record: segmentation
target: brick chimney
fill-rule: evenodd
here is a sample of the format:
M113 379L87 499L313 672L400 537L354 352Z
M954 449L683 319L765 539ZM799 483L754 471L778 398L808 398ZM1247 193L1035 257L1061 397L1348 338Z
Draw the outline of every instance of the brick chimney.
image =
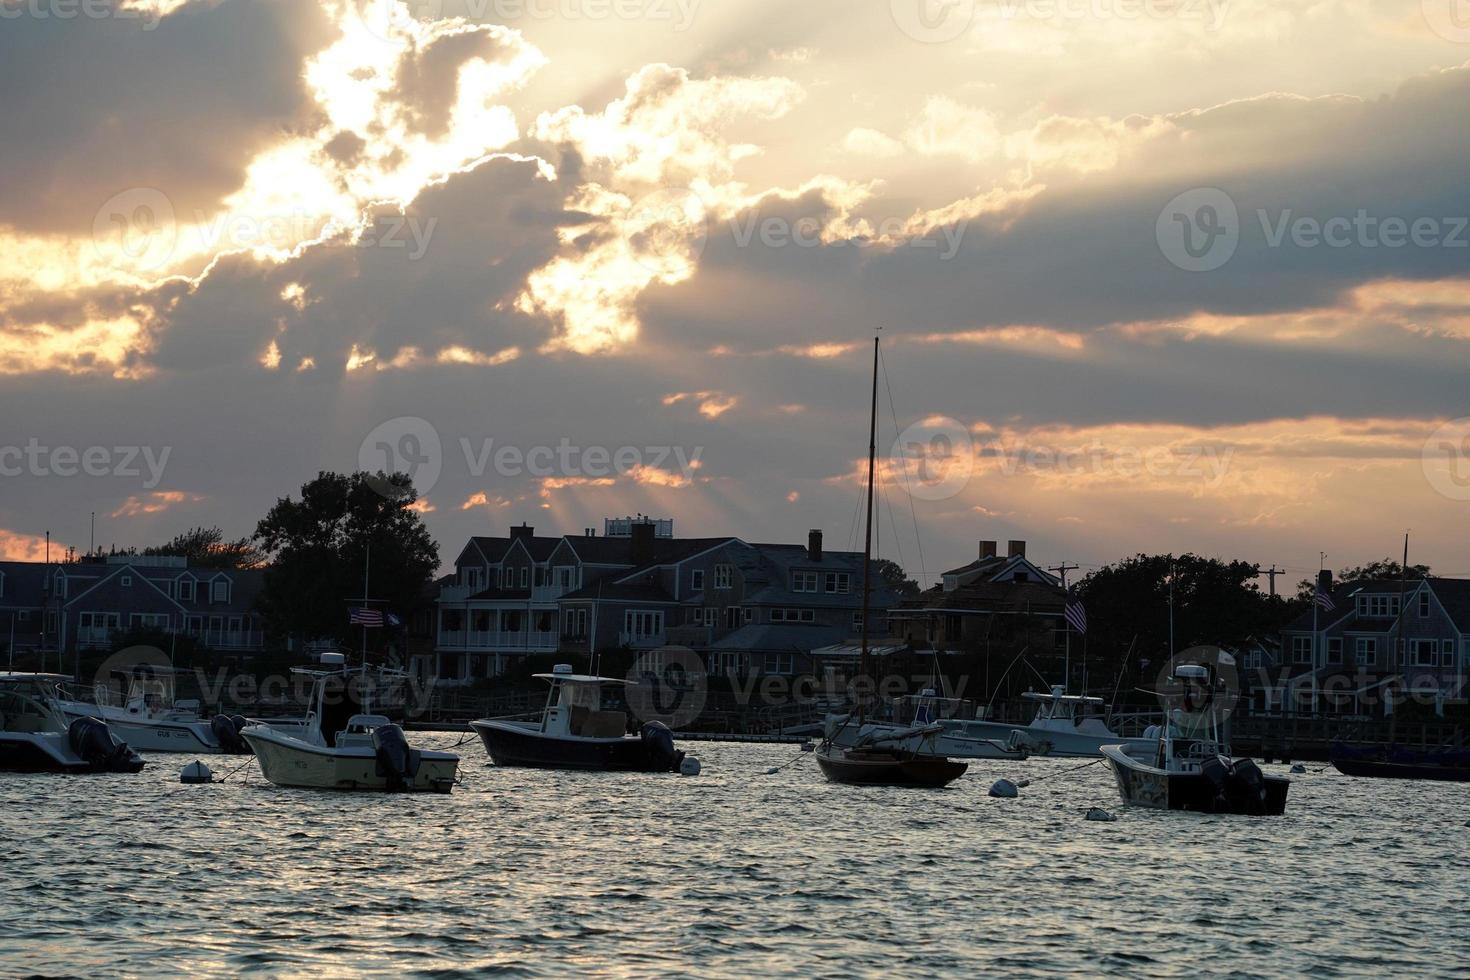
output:
M998 542L994 540L981 540L979 543L979 558L983 560L989 558L997 557L998 551Z
M1023 540L1013 540L1008 540L1008 557L1012 558L1017 557L1025 557L1026 551L1026 542Z
M1325 594L1330 594L1333 587L1333 574L1331 570L1323 569L1318 573L1318 589Z
M809 531L808 546L807 552L809 560L815 562L821 562L823 555L823 532L819 529L813 529Z
M528 541L534 537L534 528L523 523L520 527L512 527L508 530L511 541L524 540Z
M653 557L656 527L652 521L636 521L630 526L631 548L630 554L633 565L642 565L648 563Z

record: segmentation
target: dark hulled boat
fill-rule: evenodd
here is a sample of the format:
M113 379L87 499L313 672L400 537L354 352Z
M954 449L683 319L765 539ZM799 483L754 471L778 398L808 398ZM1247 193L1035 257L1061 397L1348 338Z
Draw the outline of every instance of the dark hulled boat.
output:
M900 749L866 748L845 748L829 742L822 745L814 753L822 772L830 781L858 785L908 786L942 788L965 774L969 765L942 757L918 754Z
M655 772L679 771L685 753L676 749L669 729L655 720L644 725L637 736L627 734L628 717L624 710L604 710L600 701L603 686L626 684L621 680L573 673L570 665L557 665L552 673L534 675L552 685L547 705L539 721L486 719L470 722L496 766L607 771Z
M866 706L860 702L855 716L844 720L835 733L830 733L815 751L819 767L830 782L859 785L943 787L962 776L969 766L923 750L924 742L918 748L901 744L883 745L881 740L846 746L837 744L838 737L850 725L862 732ZM862 628L858 676L860 682L867 677L870 664L869 637L874 494L877 426L877 395L879 340L875 338L874 349L866 510L866 523L862 591ZM933 732L926 743L932 745Z
M69 723L61 709L57 684L67 679L59 675L16 673L2 673L0 677L0 772L102 773L138 773L144 768L144 760L124 742L116 737L102 720L88 717L79 718Z
M1174 689L1162 694L1168 706L1165 724L1156 741L1103 746L1101 751L1112 769L1122 802L1126 805L1191 812L1249 815L1279 815L1284 813L1290 780L1264 774L1252 760L1232 758L1224 729L1220 700L1227 694L1212 665L1190 664L1176 666L1171 679ZM1219 663L1234 666L1227 653L1219 652Z
M1329 759L1334 768L1345 775L1358 777L1470 782L1470 751L1459 749L1416 750L1394 745L1383 747L1354 746L1344 743L1334 743L1329 750Z

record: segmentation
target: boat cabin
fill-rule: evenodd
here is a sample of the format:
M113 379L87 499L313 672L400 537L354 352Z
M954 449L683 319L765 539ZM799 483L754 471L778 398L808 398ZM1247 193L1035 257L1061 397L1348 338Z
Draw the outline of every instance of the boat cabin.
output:
M20 733L46 733L67 732L66 718L57 708L57 685L70 679L64 675L23 673L0 673L0 731Z
M1062 685L1056 685L1047 693L1028 691L1020 695L1023 699L1037 703L1037 711L1030 727L1095 735L1102 737L1110 735L1102 710L1105 703L1103 699L1098 697L1065 694Z
M627 685L625 680L573 673L572 666L563 664L555 666L552 673L534 675L537 679L546 680L551 686L539 731L548 734L595 738L618 738L627 734L628 720L626 709L605 703L604 686L619 689Z

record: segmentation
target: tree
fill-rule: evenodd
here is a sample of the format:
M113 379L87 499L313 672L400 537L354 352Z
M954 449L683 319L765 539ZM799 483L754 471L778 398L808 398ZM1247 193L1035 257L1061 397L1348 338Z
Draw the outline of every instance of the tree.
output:
M1234 646L1272 632L1293 615L1296 605L1264 594L1258 584L1259 566L1241 561L1226 561L1187 554L1179 556L1141 554L1087 574L1076 587L1088 614L1088 643L1093 654L1121 656L1136 641L1136 648L1142 657L1156 659L1169 654L1170 580L1172 575L1174 599L1174 651L1198 644Z
M919 582L908 577L904 569L895 562L889 559L874 559L872 563L872 570L880 581L900 596L907 597L917 596L920 592Z
M363 595L364 571L370 566L370 596L384 601L373 606L406 617L431 602L426 591L439 564L438 549L417 512L409 508L418 498L408 476L359 473L348 475L324 472L302 487L300 501L282 497L257 525L255 540L270 559L259 604L269 629L277 635L307 638L332 638L344 643L355 634L348 623L349 607Z
M192 566L233 569L259 567L264 561L264 556L248 537L227 541L221 527L193 528L176 536L164 545L145 548L143 555L184 557Z

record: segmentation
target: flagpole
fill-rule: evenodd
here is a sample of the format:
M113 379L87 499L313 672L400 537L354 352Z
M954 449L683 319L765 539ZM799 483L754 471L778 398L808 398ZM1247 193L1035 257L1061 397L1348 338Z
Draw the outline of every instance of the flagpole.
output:
M364 588L363 592L364 608L370 608L367 604L369 600L370 544L365 546ZM362 634L362 661L366 666L368 656L367 643L367 627L366 617L363 617Z

